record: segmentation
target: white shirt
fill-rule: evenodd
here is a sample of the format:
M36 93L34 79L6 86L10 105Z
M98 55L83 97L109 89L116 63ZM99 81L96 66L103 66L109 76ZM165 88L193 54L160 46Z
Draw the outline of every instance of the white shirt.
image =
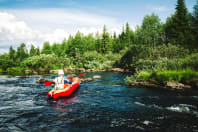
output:
M58 90L64 89L64 76L60 76L54 79L55 85L55 89Z

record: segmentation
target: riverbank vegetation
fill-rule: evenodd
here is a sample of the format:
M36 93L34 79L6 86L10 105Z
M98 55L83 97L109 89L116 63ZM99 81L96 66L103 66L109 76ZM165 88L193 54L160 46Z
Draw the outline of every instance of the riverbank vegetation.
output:
M131 29L127 22L120 34L112 33L114 34L108 32L106 26L104 26L102 34L98 33L94 34L85 35L79 32L77 32L75 36L69 36L69 38L62 41L62 43L55 43L50 45L50 42L45 42L41 49L32 45L29 51L24 43L22 44L15 50L11 45L8 53L0 55L0 71L20 71L28 69L35 71L49 71L50 69L69 68L101 69L106 69L116 67L127 69L135 73L135 75L126 79L130 82L129 79L133 80L135 79L148 80L153 79L161 82L173 80L178 81L184 80L190 77L197 78L198 64L198 1L194 8L193 12L189 13L186 7L184 0L178 0L175 13L168 17L165 23L161 22L160 18L156 14L146 15L143 20L142 24L134 30Z

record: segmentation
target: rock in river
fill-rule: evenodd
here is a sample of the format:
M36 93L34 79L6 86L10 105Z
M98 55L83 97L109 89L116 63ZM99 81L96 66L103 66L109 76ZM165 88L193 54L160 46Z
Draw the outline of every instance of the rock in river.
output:
M97 75L93 76L93 79L101 79L101 76Z
M35 82L38 83L44 83L50 80L47 80L49 79L40 78Z

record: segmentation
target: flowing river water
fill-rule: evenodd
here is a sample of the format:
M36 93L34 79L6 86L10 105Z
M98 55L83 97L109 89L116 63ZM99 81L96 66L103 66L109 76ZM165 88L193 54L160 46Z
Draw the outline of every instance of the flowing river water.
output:
M136 132L147 131L168 131L166 132L176 131L181 132L198 131L198 96L197 92L181 92L144 88L128 87L124 82L124 78L128 75L126 74L107 72L99 72L97 73L88 73L85 77L90 77L94 75L101 75L101 80L97 80L90 82L82 83L80 86L70 97L54 100L47 97L47 93L53 87L45 87L44 84L37 84L36 81L39 77L50 79L54 79L57 75L32 75L27 78L21 78L20 76L6 75L0 75L0 132L4 132L43 131L48 131L78 132L107 131L120 132L131 131Z

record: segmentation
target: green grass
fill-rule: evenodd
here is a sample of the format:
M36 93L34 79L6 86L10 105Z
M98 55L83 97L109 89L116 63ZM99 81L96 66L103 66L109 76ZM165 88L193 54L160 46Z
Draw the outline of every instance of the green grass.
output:
M156 81L160 84L162 84L166 83L170 81L182 82L183 83L193 84L198 82L198 72L196 71L194 71L190 69L184 69L186 70L181 70L173 71L169 70L163 71L153 72L149 72L143 71L138 73L136 79L136 80L145 81ZM129 77L128 79L130 79Z
M145 81L149 80L152 74L152 72L150 72L142 71L138 73L137 78L138 79L143 80L141 81Z
M14 72L12 71L16 72L20 72L25 70L25 68L21 67L10 67L9 69L8 67L6 71L9 72Z

